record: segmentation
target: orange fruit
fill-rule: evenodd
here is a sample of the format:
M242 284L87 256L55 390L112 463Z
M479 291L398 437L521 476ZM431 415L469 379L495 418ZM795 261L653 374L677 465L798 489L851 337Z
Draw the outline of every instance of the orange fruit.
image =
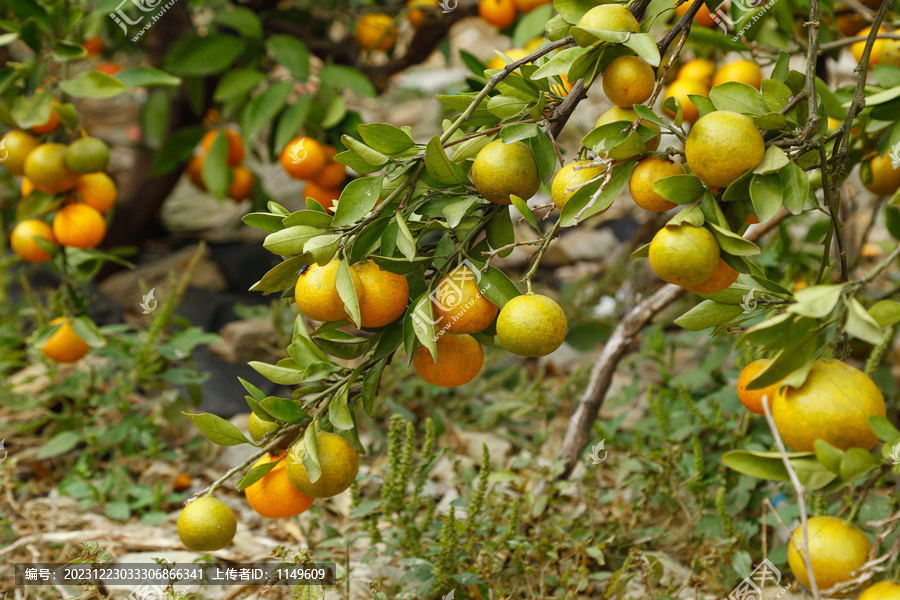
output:
M406 7L410 10L407 14L407 19L414 28L419 28L426 18L426 11L422 9L437 9L439 2L438 0L410 0L406 3Z
M678 205L664 198L653 190L653 183L659 179L675 175L685 174L684 167L680 164L660 157L650 156L640 161L636 166L632 174L629 184L629 189L633 200L639 207L652 212L664 212L670 210Z
M346 179L346 169L343 164L336 162L331 162L326 164L317 176L311 181L320 187L329 188L340 188Z
M55 130L59 124L59 120L55 110L51 109L49 118L44 124L31 127L31 131L38 134L48 134Z
M765 144L759 129L752 120L741 114L729 111L715 111L700 118L690 130L685 146L686 161L695 175L710 186L725 188L746 172L757 167L762 161L765 154Z
M870 54L868 66L870 68L878 64L883 64L895 66L900 66L900 40L876 39ZM851 45L851 51L857 62L861 61L866 42L860 41ZM871 31L871 25L858 32L858 36L868 36ZM880 27L879 34L889 32L885 29Z
M361 16L356 24L355 38L359 46L365 50L379 50L386 51L392 48L396 40L397 28L392 17L388 14L378 13L371 13Z
M245 148L240 135L231 129L225 128L224 131L228 141L229 149L228 148L227 162L228 166L234 166L239 164L245 158ZM205 134L201 142L201 145L205 154L209 153L215 140L219 133L220 129L212 129Z
M900 585L892 581L882 581L869 587L859 596L858 600L900 600Z
M821 439L842 450L857 446L869 451L879 440L868 426L868 417L874 415L886 416L886 408L884 398L875 383L861 371L838 360L816 360L804 384L798 388L784 387L776 394L772 407L772 414L778 430L786 445L797 452L813 451L815 440Z
M0 140L0 158L2 158L2 164L14 175L21 176L24 172L24 167L28 154L40 145L39 139L27 131L19 130L13 130L6 133Z
M105 45L102 39L98 34L86 40L82 45L89 56L94 56L102 53L105 49Z
M321 266L314 264L302 269L295 287L295 298L299 311L309 318L318 321L336 321L348 318L343 302L338 293L336 285L337 271L341 261L335 257L328 264ZM351 268L350 273L359 300L361 301L361 284L357 272Z
M24 174L34 185L36 189L49 194L57 194L72 189L77 184L78 175L69 170L65 163L66 146L55 143L45 143L35 147L26 157L24 167Z
M758 359L748 364L740 373L737 384L737 393L740 400L745 407L752 412L761 415L765 414L762 402L762 397L767 395L769 407L771 412L777 391L781 384L780 381L760 389L754 390L748 390L747 387L754 378L771 363L771 359Z
M470 175L473 183L479 194L494 204L503 205L511 204L510 196L514 194L524 200L530 199L538 190L541 182L533 152L529 146L519 141L508 144L499 139L488 143L478 154L473 163Z
M553 0L514 0L514 2L517 12L524 14L528 13L540 6L550 3Z
M700 9L693 18L693 24L699 25L703 27L712 27L716 25L716 21L705 3L701 5ZM675 7L675 11L678 18L683 17L688 11L693 3L692 0L688 0Z
M321 471L320 477L312 483L302 460L306 453L304 439L299 440L292 446L287 459L287 475L291 484L302 493L313 498L323 498L335 496L349 488L358 474L359 462L359 454L346 439L336 434L317 430L316 440Z
M556 207L562 210L569 200L578 190L575 186L585 183L605 173L606 168L602 166L591 166L592 160L576 160L566 165L555 175L551 185L551 197Z
M852 37L858 34L866 25L867 21L863 15L854 12L838 14L836 17L837 26L843 35L848 37Z
M303 192L304 198L309 198L323 208L330 214L334 214L335 208L335 204L340 197L342 191L340 188L322 187L313 181L308 181L305 186Z
M439 281L434 291L432 304L433 318L437 322L435 326L441 333L462 334L474 333L484 330L493 322L499 311L498 307L482 295L476 284L475 275L468 267L463 265L454 269Z
M57 243L53 235L50 225L37 219L28 219L17 224L10 235L10 245L14 253L27 262L40 263L51 259L52 255L48 253L35 242L35 238L44 239L55 246Z
M35 189L33 184L28 179L23 177L20 188L21 194L23 198L28 196Z
M708 96L709 88L701 82L691 79L678 79L669 85L664 96L664 100L672 97L677 98L682 107L683 120L690 123L696 122L699 117L699 110L689 96L691 95ZM665 107L666 112L672 119L676 116L675 112Z
M891 158L887 152L883 155L875 156L868 160L868 165L870 169L872 178L869 182L864 182L864 186L873 193L882 196L891 196L900 186L900 168L894 170Z
M499 29L504 29L510 26L515 22L517 14L515 0L480 0L478 6L479 15L487 22Z
M589 28L601 30L616 31L626 31L636 33L641 33L640 24L630 11L623 4L601 4L592 8L586 12L578 22L579 27Z
M361 327L370 328L377 328L389 324L405 313L409 299L409 287L406 277L384 270L373 261L355 264L351 268L358 276L360 285L357 289L361 318Z
M788 562L793 573L804 586L809 587L810 581L806 566L805 556L808 554L817 585L820 590L825 590L849 580L851 574L866 563L871 549L870 541L860 528L840 518L828 515L812 517L807 521L808 546L804 548L802 523L795 529L791 537L788 548Z
M116 63L112 62L101 62L96 65L94 69L99 72L103 73L109 76L113 76L122 71L122 66Z
M685 287L697 285L707 280L714 273L720 258L720 249L714 236L708 229L687 224L666 226L659 230L650 243L649 252L650 266L659 278L666 282Z
M248 431L251 435L251 439L255 442L259 442L263 440L267 434L279 427L278 423L269 421L262 420L257 414L251 412L248 423Z
M455 387L463 385L471 381L480 373L484 359L484 350L480 343L468 334L455 334L447 333L439 337L436 342L437 360L434 359L427 348L421 347L417 350L412 363L418 375L428 383L442 387Z
M528 293L513 298L506 303L501 310L497 319L497 337L506 350L518 356L533 357L547 356L561 346L567 333L567 320L564 312L558 304L547 296L532 293Z
M103 171L107 168L110 158L109 148L103 141L93 137L85 136L69 145L66 151L65 160L67 167L72 171L79 174L94 173Z
M80 176L74 191L81 199L82 203L95 209L101 213L105 213L114 205L117 198L117 188L115 183L109 176L104 173L91 173Z
M227 194L233 201L241 201L250 197L253 189L255 178L251 170L242 165L238 165L232 168L232 181L227 190Z
M64 318L58 318L51 321L50 325L61 324L59 328L52 334L42 348L42 352L51 360L58 363L72 363L78 361L90 350L90 346L79 336L74 332L72 321Z
M279 461L265 476L245 489L245 495L252 509L264 517L273 519L294 517L306 511L312 506L314 499L301 493L291 484L287 474L287 459ZM252 466L255 467L272 462L273 458L267 453Z
M713 75L712 84L713 87L728 82L741 82L760 89L763 76L760 67L754 62L746 60L739 60L720 67Z
M60 208L53 220L52 227L53 233L59 243L64 246L85 249L96 248L103 240L106 233L106 223L100 212L85 204L70 204Z
M326 164L328 160L322 145L314 139L304 136L300 136L291 141L282 151L278 158L282 167L291 178L302 180L310 180L316 177Z
M222 502L208 495L199 498L184 508L177 521L177 532L182 543L190 550L201 552L207 552L219 550L230 544L234 537L237 525L236 518L232 510Z
M522 59L532 53L523 48L514 48L503 52L510 60L509 62L515 62ZM487 69L502 69L509 63L502 57L498 55L494 55L486 64ZM518 73L517 69L514 73Z
M711 294L722 291L730 287L737 279L739 275L737 271L728 265L725 261L720 258L717 266L712 275L706 280L699 284L685 288L689 291L699 294Z
M644 104L652 95L656 81L656 75L651 65L637 56L626 55L615 58L602 73L602 87L609 100L617 106L624 108L631 108L636 104Z
M623 130L631 123L640 117L633 108L623 108L614 106L599 117L594 126L596 128L612 123L621 122ZM660 136L655 136L645 143L646 148L651 152L657 150L659 146L661 138ZM641 121L641 125L655 131L660 131L660 126L645 119ZM598 153L603 157L606 153Z
M693 80L703 84L709 89L715 69L715 63L711 60L695 58L686 62L679 70L677 74L677 79L682 79Z
M204 157L200 156L192 156L188 162L185 171L193 185L202 191L206 191L206 186L203 180L202 175L203 166L205 161Z

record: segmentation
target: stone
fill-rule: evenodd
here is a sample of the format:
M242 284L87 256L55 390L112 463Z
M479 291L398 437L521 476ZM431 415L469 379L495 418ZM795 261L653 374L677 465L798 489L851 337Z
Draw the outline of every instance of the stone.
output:
M227 361L245 363L251 361L258 361L270 363L275 363L283 357L270 350L278 347L278 338L270 319L255 319L251 320L234 321L225 325L219 332L222 339L220 343L210 344L210 350L214 356Z

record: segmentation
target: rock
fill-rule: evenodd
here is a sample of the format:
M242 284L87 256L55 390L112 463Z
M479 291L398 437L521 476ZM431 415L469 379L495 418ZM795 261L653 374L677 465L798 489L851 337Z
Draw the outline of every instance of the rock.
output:
M270 319L255 319L251 320L236 321L226 324L219 332L223 342L211 344L209 348L213 355L226 361L245 363L251 361L259 361L271 363L275 363L283 357L271 350L278 346L278 339Z
M617 259L623 247L611 228L588 229L575 228L561 237L557 242L564 253L570 260L569 262L582 261L592 261L607 264Z

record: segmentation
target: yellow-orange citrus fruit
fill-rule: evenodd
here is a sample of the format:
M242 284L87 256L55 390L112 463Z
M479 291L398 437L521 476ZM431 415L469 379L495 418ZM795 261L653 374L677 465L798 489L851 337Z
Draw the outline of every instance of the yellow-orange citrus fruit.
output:
M346 169L343 164L336 162L329 162L312 181L316 185L327 188L340 188L343 184L346 178Z
M35 189L33 184L27 178L23 178L21 184L20 189L22 197L27 197Z
M406 3L406 7L410 10L407 14L407 19L414 28L419 28L426 17L426 11L422 9L436 9L439 5L439 0L410 0ZM433 12L432 14L437 14Z
M639 116L633 108L623 108L614 106L599 117L594 127L597 128L610 123L621 122L623 130L630 123L636 120ZM659 146L661 138L658 134L645 143L646 148L650 151L655 151ZM646 120L642 120L641 125L655 131L660 131L659 125Z
M82 46L90 57L102 53L105 49L105 45L101 37L99 35L86 39Z
M765 145L762 135L753 121L744 115L729 111L715 111L700 118L691 129L685 145L685 155L687 163L698 178L714 187L725 188L746 172L757 167L762 161L765 154Z
M305 186L303 193L304 199L310 199L326 210L329 214L334 214L336 201L340 198L342 190L339 188L323 187L312 181L308 181Z
M514 0L515 6L519 13L526 14L530 12L536 8L549 3L553 0Z
M360 47L366 50L379 50L386 51L392 48L396 39L397 28L390 15L381 13L370 13L362 16L356 23L355 38Z
M72 171L79 174L95 173L103 171L107 168L110 158L109 148L101 139L85 136L68 145L65 156L65 161L68 168Z
M689 123L695 123L699 117L699 110L690 97L691 95L708 96L709 90L702 82L691 79L678 79L668 86L664 96L664 101L671 97L677 98L682 107L683 120ZM675 112L666 107L665 110L668 115L673 118L677 115Z
M594 7L587 11L578 22L579 27L613 31L627 31L635 33L641 33L640 25L637 20L633 15L624 5L618 4L603 4Z
M335 257L328 264L321 266L314 264L302 270L295 287L295 299L300 312L311 319L319 321L336 321L348 318L343 302L338 294L337 285L337 272L341 261ZM361 284L359 278L354 269L350 269L350 275L357 293L358 299L362 300Z
M650 243L649 252L650 267L663 281L684 287L700 284L711 276L717 267L720 257L720 250L716 239L708 229L687 224L673 226L666 226L659 230Z
M532 357L546 356L561 346L567 333L567 320L564 312L558 304L547 296L531 293L512 298L502 308L497 319L497 335L500 342L506 350L519 356Z
M328 162L323 146L314 139L304 136L299 136L290 142L282 151L279 156L279 162L287 174L294 179L307 180L314 179Z
M106 213L115 204L117 197L117 188L115 183L109 176L104 173L91 173L80 176L74 190L84 204L93 208L102 213Z
M739 275L737 271L728 265L725 261L720 258L717 266L710 277L701 283L694 286L690 286L686 288L689 291L700 294L711 294L722 291L730 287L737 279Z
M31 131L38 134L48 134L55 130L59 124L59 120L55 110L51 108L50 114L47 121L43 124L31 127Z
M409 299L409 287L406 277L383 269L372 260L365 263L358 263L350 269L358 275L360 285L357 289L361 320L360 327L373 328L379 328L392 322L405 313Z
M19 176L23 175L26 159L29 153L40 145L38 138L28 132L21 130L12 130L5 134L0 141L0 158L4 167L13 174Z
M762 402L762 397L766 395L771 412L773 406L774 400L781 382L777 382L760 389L752 390L748 390L747 387L752 380L771 363L771 359L758 359L748 364L740 373L737 384L737 393L740 400L745 407L752 412L761 415L765 414Z
M38 146L28 153L24 166L24 174L34 185L37 190L50 194L57 194L72 189L78 181L78 175L70 170L65 163L66 146L58 143L46 143Z
M184 508L177 521L177 532L182 543L190 550L201 552L207 552L219 550L231 543L236 532L237 524L236 518L232 510L222 502L210 496L202 496Z
M652 212L664 212L670 210L678 205L664 198L653 190L653 183L658 180L669 176L685 174L684 167L680 164L660 157L650 156L640 161L636 166L630 179L629 188L632 198L639 207Z
M677 74L677 79L682 79L693 80L701 83L708 88L710 87L713 74L715 70L715 63L711 60L695 58L686 62L679 70Z
M542 37L536 37L525 44L524 49L530 54L540 49L542 46L544 38Z
M514 48L503 52L510 60L511 63L522 59L529 55L531 52L523 48ZM504 58L496 54L494 57L490 59L486 65L487 69L501 69L505 67L507 63Z
M245 495L252 509L264 517L273 519L294 517L306 511L312 506L314 499L300 492L291 484L287 474L287 458L279 461L263 478L252 484L245 489ZM266 454L253 465L254 468L272 462L272 457Z
M200 156L192 156L189 161L185 169L185 171L193 185L202 191L206 191L207 189L202 177L202 173L204 162L204 157Z
M861 371L839 360L816 360L803 386L796 388L785 386L776 395L771 409L778 430L786 445L796 451L813 451L815 441L819 438L843 451L856 446L868 450L877 443L878 439L868 426L868 417L875 415L886 416L886 408L883 396L874 382Z
M312 483L302 460L306 453L304 440L300 440L292 446L287 459L287 475L292 485L302 493L313 498L323 498L335 496L348 489L358 475L359 454L346 439L336 434L318 430L316 437L321 472L320 477Z
M804 547L803 529L802 524L795 529L791 537L788 548L788 561L793 573L804 586L809 587L810 579L806 566L805 555L809 555L812 569L818 588L824 590L849 580L852 573L866 563L871 546L869 539L858 527L840 518L832 516L816 516L807 520L808 546Z
M515 22L517 13L514 0L480 0L478 6L478 12L482 19L499 29L504 29L510 26Z
M55 246L57 245L50 225L37 219L28 219L17 224L10 235L10 245L14 253L27 262L40 263L51 259L53 255L49 254L34 241L35 237L42 239Z
M436 344L437 354L437 360L434 359L427 348L421 347L417 350L412 363L418 375L428 383L442 387L455 387L463 385L473 380L480 372L483 365L484 353L482 345L469 334L458 334L444 333L438 337Z
M51 360L58 363L72 363L78 361L90 350L90 346L79 336L74 331L72 321L62 318L51 320L50 325L61 325L58 329L52 334L42 348L42 352Z
M232 180L227 190L227 194L233 201L241 201L249 198L252 192L255 178L251 170L242 165L238 165L232 168Z
M896 169L893 168L892 160L887 152L883 155L875 156L868 160L868 164L872 177L870 181L864 182L864 186L871 192L881 196L891 196L900 186L900 168Z
M882 39L876 39L870 54L868 66L870 68L878 64L882 64L894 66L900 66L900 40ZM861 62L866 42L860 41L851 45L851 51L857 61ZM871 26L859 31L857 36L868 36L871 32ZM884 28L880 28L878 34L889 33Z
M712 87L728 82L739 82L747 84L760 89L763 76L759 65L751 61L745 60L740 60L727 64L717 69L713 76L712 83Z
M107 229L105 220L99 211L85 204L70 204L60 208L53 220L52 225L53 233L56 239L62 246L86 249L96 248L103 240Z
M702 4L699 11L696 14L693 19L694 24L704 27L711 27L715 25L716 21L706 4ZM693 3L691 0L687 0L676 7L676 14L679 18L685 16Z
M262 441L268 433L278 428L278 423L275 422L262 420L256 413L251 413L248 423L248 431L253 441L258 442Z
M439 281L435 289L432 302L433 320L437 321L435 329L445 333L460 334L476 333L483 330L493 322L499 311L498 307L482 295L476 284L476 274L463 264L451 271Z
M530 147L519 141L507 144L498 139L487 144L476 156L471 171L471 178L476 189L483 197L495 204L511 204L510 195L515 195L525 200L530 199L538 190L541 182L534 156Z
M900 600L900 585L892 581L882 581L869 587L859 596L858 600Z
M617 58L611 62L603 72L602 77L602 84L603 90L609 100L617 106L624 108L632 108L634 104L644 104L652 95L656 81L655 73L651 65L637 56L626 55Z
M552 93L558 96L563 97L567 96L571 92L573 85L567 78L566 74L562 74L557 76L561 82L561 83L554 80L550 80L550 89Z
M111 76L113 76L122 71L122 66L116 63L112 62L102 62L97 64L94 68L94 70L105 74Z
M240 135L235 131L226 128L224 130L228 143L228 149L227 162L228 166L234 166L239 164L245 158L245 148ZM215 140L219 134L220 130L214 129L207 132L201 141L201 145L205 154L209 153Z
M592 160L576 160L566 165L555 175L551 187L551 198L558 209L562 210L570 198L578 191L575 187L603 174L607 170L602 166L591 166Z

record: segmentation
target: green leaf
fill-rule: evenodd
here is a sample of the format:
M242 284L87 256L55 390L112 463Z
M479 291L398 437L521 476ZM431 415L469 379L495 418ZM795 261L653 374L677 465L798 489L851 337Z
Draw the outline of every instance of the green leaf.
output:
M64 431L56 434L43 444L37 452L35 456L36 460L42 460L55 457L66 453L75 448L82 441L82 435L76 431Z
M151 174L157 176L168 172L188 161L192 155L194 148L201 140L207 129L201 126L194 126L181 129L165 140L162 146L155 154Z
M269 396L260 401L260 404L267 413L279 421L290 424L297 424L310 417L310 415L302 409L301 402L284 398Z
M791 464L794 469L801 484L809 491L815 491L823 488L837 479L837 475L832 472L813 458L791 459Z
M519 19L515 27L513 38L513 42L516 47L524 47L527 42L536 37L543 37L545 23L553 16L553 7L549 4L545 4L532 10Z
M819 462L826 468L836 474L840 476L840 466L845 456L845 452L833 446L827 442L821 439L817 439L814 444L816 457Z
M753 256L761 253L760 248L754 243L729 230L714 223L708 222L722 250L733 256Z
M257 361L250 361L248 365L272 382L282 385L296 385L304 381L306 378L304 373L298 369L264 363Z
M788 306L787 312L820 320L830 314L835 307L846 284L835 284L833 285L820 285L805 288L795 293L795 303Z
M46 11L41 5L33 0L5 0L5 5L13 15L14 15L21 21L32 19L39 29L44 32L48 32L50 28L49 19Z
M770 112L759 91L746 83L738 82L728 82L714 87L710 90L709 98L715 105L718 110L724 110L753 115L760 115Z
M862 477L874 469L879 468L883 462L879 458L862 448L855 447L847 450L844 459L841 463L840 468L840 474L841 478L849 482L853 481Z
M309 54L304 44L300 41L293 37L285 35L275 35L266 38L266 47L277 62L287 68L296 80L304 81L308 78L310 70L310 63Z
M665 199L680 205L694 202L704 194L705 188L702 183L696 176L689 174L679 174L660 178L653 182L653 190Z
M686 223L698 227L704 226L705 221L705 217L700 206L698 205L693 205L684 208L677 213L667 221L666 226L680 226Z
M317 443L318 423L315 419L307 428L304 433L303 447L304 451L300 461L306 470L311 483L315 483L321 475L321 465Z
M486 231L486 236L488 243L492 249L496 250L514 243L515 241L515 232L508 209L497 213L492 217L488 224ZM509 247L498 255L504 257L511 253L513 248Z
M530 105L531 101L508 95L498 95L490 98L488 102L488 110L496 116L502 119L512 119L522 114Z
M638 56L646 61L652 66L658 66L660 63L660 55L657 44L652 35L648 33L638 33L630 35L623 44L633 50Z
M242 134L245 139L253 138L272 122L285 105L293 87L293 82L280 82L273 85L249 101L242 111L240 119Z
M777 130L786 129L788 126L787 118L783 115L779 113L768 113L761 115L755 115L751 117L757 127L763 130Z
M817 347L815 334L808 334L802 338L793 342L791 347L780 350L769 365L758 374L748 385L748 389L760 389L785 379L796 371L802 371L809 372Z
M182 81L181 79L163 71L149 66L136 66L121 71L114 76L114 78L129 88L164 86L172 87L181 85Z
M238 32L241 36L256 39L262 38L262 22L255 12L247 8L239 6L233 6L226 10L216 11L215 16L217 22Z
M728 467L737 472L759 479L782 481L789 481L790 478L779 454L771 452L753 452L745 450L736 450L725 453L722 457L722 462Z
M504 273L499 269L492 265L488 267L486 271L482 272L483 264L469 259L476 267L476 285L481 292L483 296L496 305L501 308L511 299L522 294L513 281Z
M586 12L598 4L593 0L554 0L552 4L554 9L559 12L562 17L570 24L577 24Z
M756 214L761 222L765 222L775 216L781 208L783 204L783 193L781 181L778 174L772 174L762 175L754 174L750 184L750 197Z
M361 386L361 397L366 414L370 417L374 417L376 408L377 393L383 371L388 359L386 356L374 364L364 376Z
M100 72L92 70L80 73L71 79L62 82L61 87L62 91L74 97L79 97L101 99L105 99L117 96L126 90L126 86L116 79Z
M342 391L329 402L329 420L336 429L347 430L352 430L355 426L352 415L348 406L348 395L346 385Z
M383 176L357 178L346 186L342 192L334 215L333 226L338 227L353 224L369 213L376 205L380 196L383 182Z
M440 136L436 133L428 143L426 147L425 161L426 169L431 176L439 182L448 185L455 185L459 183L452 164L446 154L440 141Z
M328 234L317 236L307 241L304 245L304 252L310 254L316 263L321 266L327 264L335 255L343 238L342 234Z
M675 324L689 331L698 331L723 324L728 322L744 312L742 307L739 305L720 304L711 300L704 300L674 321Z
M892 442L900 436L900 431L886 417L879 415L872 415L868 417L868 424L873 433L881 440L885 442Z
M767 148L762 162L752 171L756 174L762 175L777 172L790 163L790 161L784 151L773 145Z
M377 93L370 79L361 72L353 68L340 65L331 64L325 66L319 71L318 76L323 84L330 84L338 89L342 89L359 94L364 97L375 98Z
M640 247L635 250L629 257L630 259L645 258L649 258L649 252L650 242Z
M543 182L548 183L555 172L557 167L556 156L553 144L548 135L538 135L527 140L527 144L531 147L533 153L540 177Z
M517 123L509 125L503 127L500 132L500 136L505 144L509 144L513 142L535 137L540 134L540 130L536 123Z
M182 36L172 46L163 63L163 68L170 73L183 76L205 76L221 73L229 69L237 58L243 54L245 43L240 37L213 33L205 36L194 34Z
M296 256L303 253L305 244L310 240L324 233L321 229L305 226L293 226L272 233L265 238L263 246L272 253L281 256Z
M245 389L255 400L260 401L264 399L265 395L259 388L240 377L238 377L238 380L242 385Z
M524 200L513 194L510 197L512 204L516 209L530 225L540 232L540 229L535 218L533 213Z
M64 63L83 58L87 53L82 45L62 40L55 42L53 53L53 57L57 62ZM13 33L12 35L18 38L17 34Z
M399 210L395 215L395 219L399 229L399 233L396 239L396 244L402 255L409 261L413 261L416 257L416 245L414 237L410 231L406 222Z
M550 54L551 58L537 69L532 75L532 79L540 79L552 76L567 74L573 62L578 58L584 54L591 51L591 48L573 47L564 49L555 54Z
M338 268L336 278L336 285L339 296L344 303L344 307L351 321L356 324L361 323L360 308L356 289L352 279L349 262L345 260L341 260Z
M624 31L620 31L602 30L591 28L576 26L571 28L570 33L575 39L576 43L582 47L594 46L606 42L617 44L624 43L631 35L635 35L630 32Z
M194 422L198 429L211 441L216 444L223 446L230 446L242 444L250 442L237 427L219 416L208 413L194 414L182 413Z
M355 153L367 163L372 166L377 170L389 162L389 157L373 149L352 137L345 134L341 138L344 146ZM355 168L349 162L339 161L348 166ZM347 152L336 155L336 160L346 153Z
M846 330L849 335L873 345L877 345L883 341L883 333L882 329L876 320L870 315L856 298L850 298L847 302L848 313L846 323Z
M364 142L370 147L382 153L389 155L396 154L413 147L415 143L407 132L393 125L382 123L360 124L357 129Z
M597 197L592 206L581 215L582 220L603 212L609 208L612 204L624 191L630 181L632 173L636 165L636 161L629 161L621 164L613 165L610 182ZM578 189L568 200L561 211L560 220L565 228L579 223L578 215L590 202L593 195L598 191L605 181L601 179Z
M284 110L281 116L278 120L275 133L274 148L279 149L285 148L305 122L311 108L313 96L309 95L305 95L298 98Z
M330 229L332 221L332 216L326 213L320 212L316 210L300 210L292 213L288 216L283 218L282 223L283 227L289 227L301 225L323 229Z
M426 290L411 306L411 308L408 312L407 323L412 329L415 336L424 347L427 348L432 357L436 360L437 355L436 344L436 335L434 325L433 306L430 290ZM411 360L413 356L407 356Z
M240 479L236 485L237 491L242 491L263 478L268 473L277 466L278 462L276 461L272 461L267 463L253 467L245 476Z
M227 164L230 144L226 135L216 135L209 153L204 160L202 170L202 179L210 194L219 199L223 199L231 182L231 170Z
M779 180L781 184L783 192L783 204L792 214L797 215L802 212L809 194L810 188L810 183L808 175L801 168L791 161L779 174Z
M875 320L882 329L893 325L900 322L900 303L892 300L882 300L873 305L869 310L869 313Z

